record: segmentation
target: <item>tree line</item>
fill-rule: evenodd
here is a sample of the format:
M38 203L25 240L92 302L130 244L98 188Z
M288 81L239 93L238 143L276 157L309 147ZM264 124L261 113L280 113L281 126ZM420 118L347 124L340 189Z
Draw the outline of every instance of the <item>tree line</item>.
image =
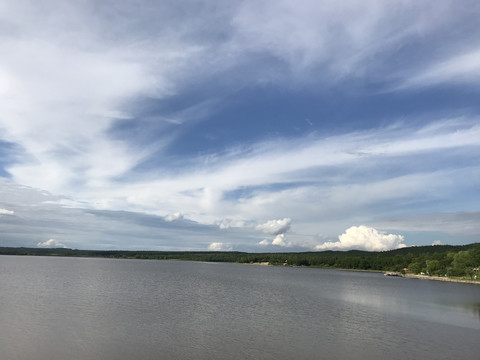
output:
M187 260L192 261L247 263L268 263L272 265L297 266L302 266L324 268L362 270L391 271L400 272L407 271L414 274L422 273L441 276L474 278L480 266L480 243L459 246L443 245L410 247L382 252L372 252L359 250L285 253L257 253L235 252L191 251L137 251L115 250L83 250L59 248L54 249L44 248L20 248L0 247L0 255L60 256L67 257L97 257L123 259Z

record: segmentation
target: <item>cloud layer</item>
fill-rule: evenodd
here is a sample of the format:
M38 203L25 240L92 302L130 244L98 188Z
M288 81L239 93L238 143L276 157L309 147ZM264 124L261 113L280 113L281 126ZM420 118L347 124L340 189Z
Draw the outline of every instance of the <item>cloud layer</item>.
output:
M183 6L174 1L122 1L113 5L95 1L69 2L24 0L0 5L0 176L5 177L0 195L0 228L13 244L42 229L42 239L69 238L78 246L89 237L80 229L73 229L66 219L77 217L80 224L99 224L99 238L114 239L113 229L117 226L134 235L119 222L133 223L144 241L122 236L118 247L204 249L208 247L258 249L258 244L292 249L311 249L325 241L340 248L362 244L367 237L389 247L381 232L351 236L334 241L338 234L356 224L404 233L422 228L435 232L435 214L442 214L441 232L463 235L462 241L479 241L480 231L472 225L471 214L478 212L480 135L478 95L480 28L477 17L480 5L470 0L462 7L453 1L387 3L377 0L336 2L307 0L294 5L289 1L261 2L251 0L216 3L197 1ZM48 224L60 224L58 234L47 232ZM415 218L418 214L426 221L421 225ZM114 246L109 240L97 247ZM431 238L416 241L431 244ZM49 210L39 215L34 209Z

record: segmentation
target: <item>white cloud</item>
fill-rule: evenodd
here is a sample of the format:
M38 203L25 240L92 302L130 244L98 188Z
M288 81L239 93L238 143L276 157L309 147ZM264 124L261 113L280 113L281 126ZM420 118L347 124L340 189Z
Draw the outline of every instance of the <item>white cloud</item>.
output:
M285 234L278 234L274 239L272 242L272 246L273 245L284 247L291 247L292 245L290 242L286 241L286 237Z
M432 244L432 246L441 245L443 245L442 241L440 240L434 240Z
M379 233L376 229L361 225L359 226L353 226L347 229L344 234L339 236L339 241L335 242L326 242L315 247L316 250L339 250L354 249L372 251L382 251L400 248L407 246L403 242L405 238L401 235Z
M42 242L37 243L37 246L40 247L60 248L66 248L66 246L55 239L49 239L48 241Z
M232 247L231 244L229 244L221 242L213 242L208 246L208 250L213 251L232 251Z
M177 213L170 213L168 214L164 217L165 221L170 222L183 219L184 215L179 212L175 212Z
M285 219L277 220L270 220L263 224L260 224L256 226L256 230L258 230L268 234L274 235L278 235L282 234L286 232L290 229L290 227L292 220L289 218L283 218Z
M273 240L265 239L259 242L258 241L258 245L265 246L271 246L269 245L284 247L292 247L293 245L292 243L286 240L286 235L284 234L278 234Z
M1 209L0 207L0 215L13 215L14 213L14 211L5 209Z
M183 64L191 49L188 44L180 45L181 51L175 51L175 41L155 36L153 41L138 42L129 37L138 38L130 32L120 18L107 16L96 6L94 12L90 2L62 5L48 0L42 5L49 14L49 21L45 22L38 15L36 2L27 2L3 5L0 19L4 16L15 31L5 34L0 30L3 40L0 45L0 53L5 54L0 61L0 119L1 139L17 144L24 152L24 156L16 163L9 166L8 171L16 181L59 193L73 194L72 187L94 187L108 183L116 176L124 175L153 150L145 148L132 150L126 142L116 140L109 135L109 130L117 120L132 118L125 108L132 99L142 96L161 97L172 93L172 81L168 79ZM161 55L155 53L158 42L168 42L168 46L160 46ZM119 32L111 38L113 28Z

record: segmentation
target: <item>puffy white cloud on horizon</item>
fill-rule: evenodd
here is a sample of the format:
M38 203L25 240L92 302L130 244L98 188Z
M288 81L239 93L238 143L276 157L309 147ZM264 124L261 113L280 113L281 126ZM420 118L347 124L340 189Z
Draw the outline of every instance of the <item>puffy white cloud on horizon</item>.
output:
M271 220L267 221L266 223L260 224L255 227L255 230L260 231L267 234L276 235L272 241L265 239L259 242L258 245L265 246L271 245L283 247L291 247L293 244L286 240L286 236L285 234L290 228L292 221L290 218L283 218L285 219Z
M286 241L286 235L282 233L277 235L272 242L272 246L273 245L284 247L291 247L292 245L290 242Z
M233 249L231 245L231 244L220 242L213 242L208 246L208 250L213 251L232 251Z
M443 245L443 242L440 240L434 240L432 244L432 246L441 245Z
M14 211L0 208L0 215L13 215L14 213Z
M401 248L407 246L403 244L404 238L402 235L386 234L380 232L373 228L362 225L358 226L353 226L347 229L344 234L339 235L339 241L335 242L326 242L320 245L315 246L315 250L347 250L354 249L372 251L383 251Z
M270 245L282 247L292 247L293 245L292 243L286 240L286 235L282 233L277 235L276 235L274 239L273 240L265 239L257 243L259 244L256 245L264 246L268 246Z
M40 247L61 248L66 248L66 246L62 243L58 241L55 239L49 239L48 241L42 242L37 243L37 246Z
M260 224L255 227L256 230L261 231L268 234L274 235L278 235L283 234L289 230L292 220L289 218L283 218L285 219L273 220L267 221L266 223Z

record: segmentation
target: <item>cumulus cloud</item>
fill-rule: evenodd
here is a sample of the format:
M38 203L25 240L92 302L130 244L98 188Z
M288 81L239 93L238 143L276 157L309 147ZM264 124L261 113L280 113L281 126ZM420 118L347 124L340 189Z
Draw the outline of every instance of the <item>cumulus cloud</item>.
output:
M164 218L164 220L168 222L172 222L174 221L183 219L184 215L179 212L175 212L177 213L171 213L167 214Z
M220 242L213 242L209 245L208 250L213 251L232 251L232 247L231 244L224 243Z
M274 245L272 246L288 247L292 247L293 245L292 243L286 240L286 235L284 234L277 234L273 240L265 239L259 242L258 241L258 245L265 246Z
M266 222L266 223L258 225L255 228L256 230L261 231L268 234L275 235L283 234L289 230L292 220L289 218L283 218L285 219L277 220L271 220Z
M372 251L382 251L405 247L407 245L403 244L404 238L402 235L389 234L385 234L376 230L376 229L362 225L358 226L353 226L347 229L344 234L339 236L339 241L335 242L326 242L315 247L316 250L341 250L354 249Z
M278 234L272 242L272 246L273 245L284 247L289 247L293 245L290 242L286 241L286 237L285 234Z
M14 213L14 211L5 209L0 209L0 215L13 215Z
M443 245L442 241L440 240L434 240L432 244L432 246L441 245Z
M66 246L55 239L49 239L48 241L36 243L38 247L51 248L66 248Z
M271 220L265 223L257 225L255 228L257 231L261 231L267 234L274 235L276 236L272 241L265 239L259 242L258 244L264 246L272 245L276 246L287 247L291 247L292 245L290 242L286 241L286 237L285 233L289 230L292 220L289 218L283 218L285 219Z

